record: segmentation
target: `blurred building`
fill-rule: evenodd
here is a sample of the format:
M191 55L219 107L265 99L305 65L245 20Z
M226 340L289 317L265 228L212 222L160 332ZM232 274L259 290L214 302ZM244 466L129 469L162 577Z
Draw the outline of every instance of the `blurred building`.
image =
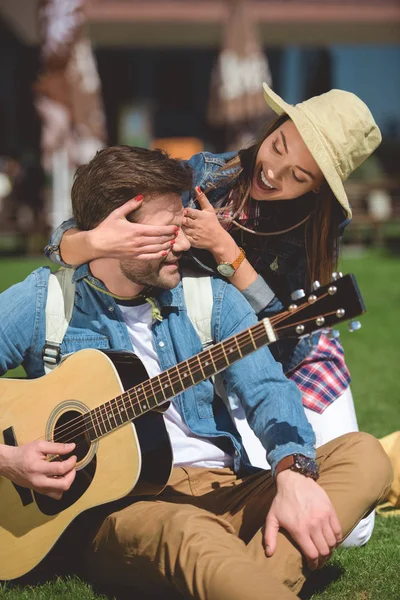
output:
M154 138L194 138L194 147L222 150L223 138L207 119L211 72L220 48L223 27L230 9L230 0L87 0L87 23L89 36L95 49L105 105L109 143L128 142L149 145ZM268 59L274 88L290 102L295 102L333 87L344 88L359 94L370 106L388 141L400 139L400 7L398 0L249 0L248 5ZM40 66L36 20L36 0L0 0L0 81L0 154L38 146L39 124L34 112L30 88Z

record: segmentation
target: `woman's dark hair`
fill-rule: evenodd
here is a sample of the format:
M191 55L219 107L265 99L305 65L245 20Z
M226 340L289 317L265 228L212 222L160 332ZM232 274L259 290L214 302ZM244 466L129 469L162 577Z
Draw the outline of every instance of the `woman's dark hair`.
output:
M296 200L304 204L305 209L309 209L310 216L299 231L303 231L307 260L307 285L318 279L322 284L327 283L331 280L332 272L337 269L339 234L339 224L345 218L340 205L326 182L324 182L319 193L309 192ZM242 211L246 212L246 207L252 201L250 193L252 180L258 152L264 140L290 118L285 114L274 119L256 142L246 149L242 150L221 169L221 173L236 167L241 169L232 176L231 181L235 181L236 192L233 196L233 211L236 216ZM282 209L284 203L289 201L282 200L268 203L268 208L272 211L279 212L280 216L286 213ZM280 218L280 230L284 230L293 225L293 221L289 223L284 221ZM274 239L280 238L277 234ZM291 211L286 211L291 215Z
M152 150L138 147L122 146L112 146L99 151L89 163L81 166L76 171L71 193L73 212L78 227L83 230L93 229L115 209L123 205L130 199L139 194L157 194L176 193L180 195L192 187L192 172L189 166L177 159L170 158L168 154L160 149Z

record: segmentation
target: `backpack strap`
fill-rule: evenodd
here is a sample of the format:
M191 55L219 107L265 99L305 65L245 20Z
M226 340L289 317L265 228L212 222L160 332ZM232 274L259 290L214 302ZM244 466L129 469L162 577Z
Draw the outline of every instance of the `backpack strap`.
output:
M46 306L46 341L42 351L42 355L45 373L49 373L60 361L60 347L63 340L73 313L75 294L75 283L72 281L75 269L60 269L54 273L50 273L48 284L48 292Z
M188 315L193 325L201 340L204 349L212 345L213 341L211 327L213 303L213 294L210 276L196 273L184 268L182 280L186 306Z
M213 344L211 327L213 302L213 296L210 276L200 274L184 270L182 280L186 306L188 315L201 340L204 350ZM252 465L260 468L269 469L270 467L265 457L266 453L262 445L248 424L244 410L237 395L232 392L228 397L223 382L223 372L212 377L216 394L222 399L242 439L242 443Z
M194 327L202 342L203 349L210 347L214 342L212 335L212 320L213 298L211 279L210 275L205 275L184 269L182 280L186 306L188 315ZM231 413L230 402L225 391L222 374L219 373L212 377L216 393L223 399L230 413Z

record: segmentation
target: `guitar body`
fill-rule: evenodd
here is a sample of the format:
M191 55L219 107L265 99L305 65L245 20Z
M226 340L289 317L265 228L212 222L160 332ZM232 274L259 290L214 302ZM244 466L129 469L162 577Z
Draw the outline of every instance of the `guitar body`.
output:
M129 422L92 443L83 432L81 415L122 394L126 386L137 385L149 377L140 360L132 353L106 353L96 350L83 350L70 356L48 375L35 380L14 380L0 379L0 442L11 445L22 445L38 439L53 441L76 441L78 458L76 478L69 491L58 501L16 485L4 477L0 477L0 580L14 579L28 572L43 559L69 524L81 513L90 508L117 500L131 493L135 495L151 495L159 493L167 483L172 467L172 452L162 416L159 412L151 411L136 419L134 428ZM68 439L57 437L56 427L68 433Z

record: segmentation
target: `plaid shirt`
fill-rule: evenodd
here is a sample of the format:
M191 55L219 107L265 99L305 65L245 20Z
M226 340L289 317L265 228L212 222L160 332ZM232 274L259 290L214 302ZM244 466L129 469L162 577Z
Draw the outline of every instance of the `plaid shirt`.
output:
M345 391L351 382L350 374L344 360L344 351L338 340L327 338L328 330L324 330L321 335L317 346L295 370L288 374L289 378L294 381L302 393L303 406L320 414ZM242 212L238 218L241 224L257 226L257 222L259 218L258 204L255 203L248 208L248 214ZM232 200L232 191L225 211L220 213L219 218L228 219L233 215L230 207ZM221 225L229 229L230 223L225 224L222 220Z
M296 370L292 372L287 376L296 383L302 394L303 401L303 405L307 408L321 414L328 406L342 394L349 385L351 380L350 375L344 360L344 353L341 344L335 339L329 339L324 331L321 335L317 346L299 366Z

